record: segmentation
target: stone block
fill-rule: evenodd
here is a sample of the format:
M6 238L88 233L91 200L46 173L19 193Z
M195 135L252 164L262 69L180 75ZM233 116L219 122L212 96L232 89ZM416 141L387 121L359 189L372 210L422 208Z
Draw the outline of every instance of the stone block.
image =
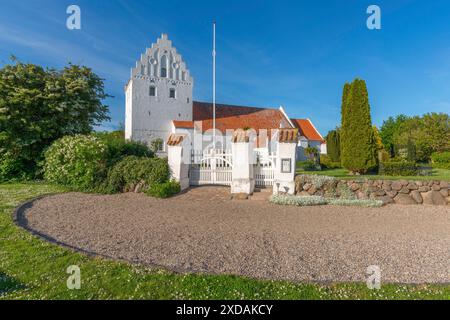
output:
M411 197L407 194L400 193L394 198L394 202L397 204L406 205L417 205L417 202Z
M423 197L423 204L432 205L446 205L446 200L439 191L432 190L422 195Z

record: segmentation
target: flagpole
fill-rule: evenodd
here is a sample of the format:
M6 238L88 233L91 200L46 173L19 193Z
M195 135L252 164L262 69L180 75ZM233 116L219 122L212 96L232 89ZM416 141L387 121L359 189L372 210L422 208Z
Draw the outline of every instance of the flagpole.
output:
M216 127L216 23L214 20L213 25L213 144L215 150Z

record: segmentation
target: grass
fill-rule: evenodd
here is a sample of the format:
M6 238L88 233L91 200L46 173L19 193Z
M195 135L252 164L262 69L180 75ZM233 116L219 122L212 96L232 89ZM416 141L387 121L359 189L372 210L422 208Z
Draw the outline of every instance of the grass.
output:
M0 184L0 299L257 299L431 299L450 299L450 285L384 285L381 290L369 290L364 283L356 284L338 284L326 285L299 283L283 281L268 281L249 279L237 276L221 275L176 274L165 270L133 265L97 258L91 258L44 241L30 234L13 223L11 215L15 207L26 200L44 194L59 192L64 192L65 188L39 183L17 183L13 184ZM67 277L66 270L71 265L78 265L81 270L81 290L69 290L66 285Z
M433 169L430 176L385 176L373 174L370 174L358 176L349 175L348 170L341 168L335 169L327 169L319 171L311 171L297 170L297 174L313 174L330 176L345 180L365 179L376 180L416 180L414 181L423 180L439 180L450 181L450 170L442 169Z

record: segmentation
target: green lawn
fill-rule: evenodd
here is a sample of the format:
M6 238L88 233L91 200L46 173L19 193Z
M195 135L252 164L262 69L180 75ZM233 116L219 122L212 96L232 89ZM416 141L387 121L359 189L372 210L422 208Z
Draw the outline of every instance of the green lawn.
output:
M372 174L357 176L348 175L348 170L341 168L333 169L318 171L309 171L297 170L297 174L312 174L325 175L347 180L360 179L383 180L441 180L450 181L450 170L440 169L433 169L431 176L384 176Z
M64 192L64 188L38 183L24 183L20 184L0 184L0 299L434 299L450 299L450 285L443 286L431 285L414 286L398 285L384 285L380 291L368 290L364 284L350 284L322 285L295 283L280 281L267 281L255 280L234 276L212 276L188 274L175 274L164 270L130 265L126 263L88 257L43 241L18 227L13 222L11 216L14 208L26 200L47 193ZM66 286L67 277L66 270L69 265L78 265L81 270L81 290L68 290Z

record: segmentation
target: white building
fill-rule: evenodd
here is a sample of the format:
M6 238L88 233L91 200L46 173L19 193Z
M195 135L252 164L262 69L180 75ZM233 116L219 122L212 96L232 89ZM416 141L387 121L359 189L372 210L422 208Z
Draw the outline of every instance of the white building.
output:
M191 141L201 141L193 147L202 149L208 146L208 137L212 137L213 119L213 108L211 103L193 101L193 91L194 81L186 64L165 33L141 56L131 71L131 78L125 87L126 103L125 137L129 139L150 144L152 140L162 139L161 153L165 153L167 149L166 143L171 133L187 133L192 136ZM297 128L299 133L298 160L303 160L304 148L310 146L316 147L322 152L324 140L309 119L290 119L282 107L276 108L261 108L216 104L216 134L222 142L224 149L228 148L234 129L253 129L258 139L257 146L262 149L271 149L271 142L279 128Z

